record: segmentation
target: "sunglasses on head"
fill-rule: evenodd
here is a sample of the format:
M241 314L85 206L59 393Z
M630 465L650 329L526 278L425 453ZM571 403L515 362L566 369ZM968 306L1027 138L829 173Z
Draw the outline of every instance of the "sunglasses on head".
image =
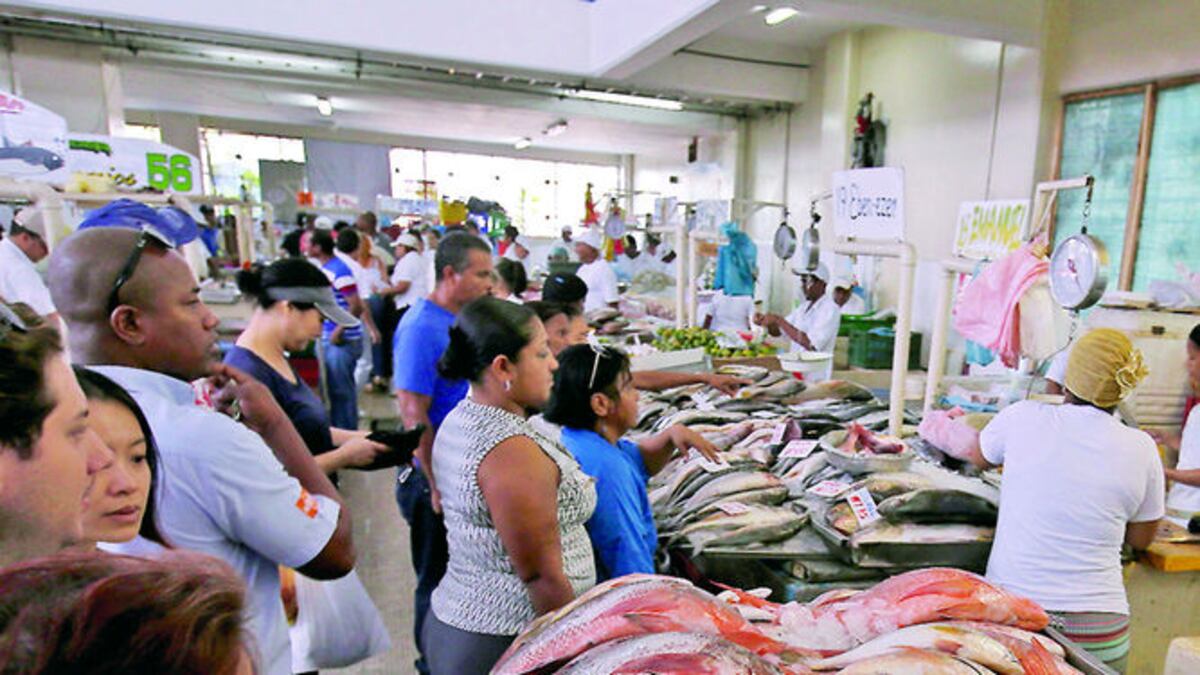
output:
M601 360L605 355L605 348L599 343L594 334L590 334L587 339L587 343L594 355L594 359L588 384L588 390L591 391L593 389L595 380Z
M120 290L132 277L147 245L154 243L167 249L174 249L173 242L164 235L152 228L146 227L141 230L133 248L115 280L108 301L107 310L110 315L120 304L119 295Z

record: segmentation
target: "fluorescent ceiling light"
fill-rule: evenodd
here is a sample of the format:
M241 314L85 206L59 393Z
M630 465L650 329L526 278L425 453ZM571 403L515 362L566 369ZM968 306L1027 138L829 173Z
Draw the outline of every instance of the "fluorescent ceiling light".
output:
M782 6L769 11L764 18L765 23L769 26L774 26L782 23L794 17L799 14L799 10L789 6Z
M518 150L523 150L531 147L532 143L532 139L527 137L523 137L514 142L514 148Z
M566 131L568 127L568 122L565 120L558 120L550 125L545 129L543 131L543 135L547 137L555 137L560 135Z
M333 106L331 100L326 97L321 96L317 97L316 106L320 115L324 117L330 117L333 113Z
M683 105L679 100L661 99L651 97L582 89L576 89L567 91L572 96L576 98L608 103L612 103L675 111L683 110Z

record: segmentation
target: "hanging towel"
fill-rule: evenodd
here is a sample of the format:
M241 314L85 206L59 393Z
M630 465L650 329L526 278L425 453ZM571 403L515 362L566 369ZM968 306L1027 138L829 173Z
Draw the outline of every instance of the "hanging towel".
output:
M954 309L954 328L966 338L994 351L1007 367L1015 367L1020 357L1019 304L1024 293L1048 273L1049 264L1046 259L1035 254L1033 246L1027 244L987 266L960 294Z
M713 286L714 290L723 290L727 296L753 296L757 269L757 251L753 243L747 235L739 230L737 224L731 221L721 225L721 233L729 240L728 244L721 246L718 252L717 266Z

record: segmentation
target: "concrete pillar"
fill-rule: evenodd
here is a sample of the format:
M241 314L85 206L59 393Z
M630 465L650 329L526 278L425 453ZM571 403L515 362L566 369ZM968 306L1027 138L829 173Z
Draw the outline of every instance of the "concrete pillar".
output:
M17 36L13 40L13 52L11 56L13 79L19 84L21 96L65 117L70 131L86 133L107 134L124 126L123 108L124 104L120 84L120 74L116 65L105 63L99 46L75 44Z
M161 141L165 144L172 146L190 154L201 160L198 169L201 174L204 170L204 162L201 153L199 116L192 114L169 112L158 112L155 117L160 130ZM196 174L199 181L198 185L205 185L202 175Z

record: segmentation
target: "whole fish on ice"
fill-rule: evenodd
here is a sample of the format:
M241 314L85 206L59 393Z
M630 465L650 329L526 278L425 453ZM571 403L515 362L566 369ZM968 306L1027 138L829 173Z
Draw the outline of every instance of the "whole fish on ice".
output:
M914 648L905 648L883 655L857 662L840 671L840 675L989 675L992 671L970 661L939 652Z
M1003 675L1024 675L1025 671L1015 654L1005 645L985 633L960 626L936 623L907 627L881 636L848 652L807 664L815 670L833 670L847 667L857 662L885 655L901 648L910 647L939 651L975 662Z
M577 657L558 671L558 675L608 675L642 673L661 675L675 674L718 675L783 675L784 671L753 653L720 637L709 634L670 632L643 635L615 640L599 646Z

